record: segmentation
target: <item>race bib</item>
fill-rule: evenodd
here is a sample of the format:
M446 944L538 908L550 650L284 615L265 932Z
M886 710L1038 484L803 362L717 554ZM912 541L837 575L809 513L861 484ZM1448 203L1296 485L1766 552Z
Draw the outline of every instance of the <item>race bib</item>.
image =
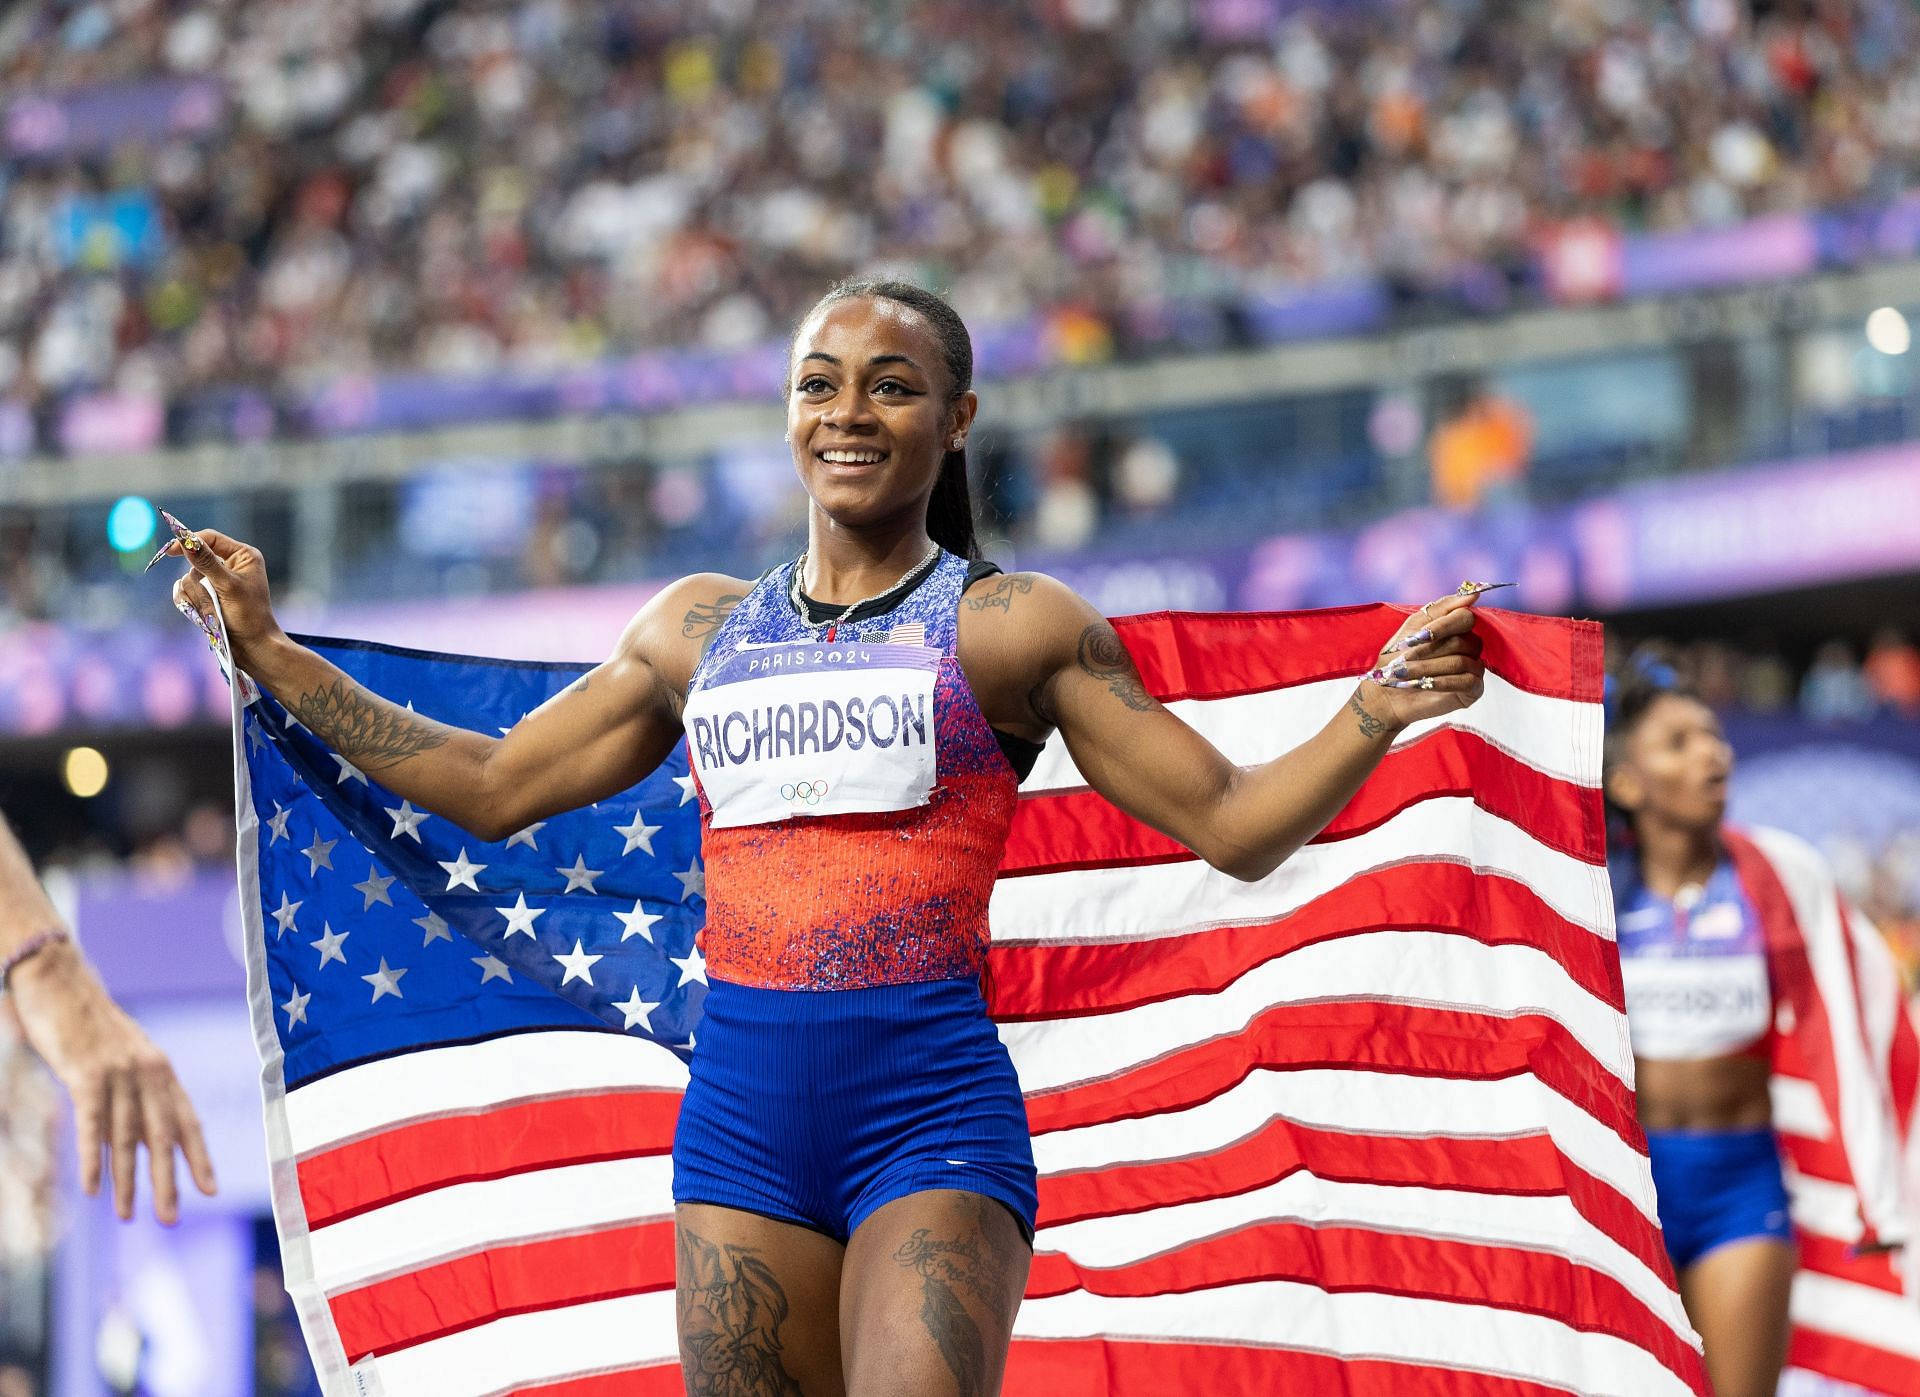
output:
M1686 1060L1725 1055L1746 1048L1767 1034L1773 1012L1766 960L1758 953L1720 956L1630 957L1622 961L1629 1033L1636 1054L1656 1060Z
M941 655L936 649L909 644L794 642L743 646L714 666L688 702L683 717L691 758L712 808L712 825L726 827L766 823L797 817L903 810L927 804L936 778L934 691Z

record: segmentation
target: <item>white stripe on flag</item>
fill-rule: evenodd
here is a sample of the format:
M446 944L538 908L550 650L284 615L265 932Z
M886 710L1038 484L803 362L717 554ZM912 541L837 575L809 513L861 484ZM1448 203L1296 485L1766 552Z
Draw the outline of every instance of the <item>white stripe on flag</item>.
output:
M1028 1094L1104 1078L1197 1043L1218 1039L1244 1030L1254 1018L1274 1006L1319 1001L1370 1001L1462 1009L1498 1015L1545 1014L1563 1025L1601 1065L1630 1084L1631 1062L1624 1016L1578 987L1547 954L1525 945L1490 946L1441 933L1394 931L1367 933L1307 946L1257 967L1220 992L1184 996L1111 1013L1067 1019L999 1024L999 1028Z
M287 1111L297 1158L406 1122L445 1117L515 1101L610 1090L655 1088L684 1090L689 1076L680 1058L652 1042L611 1032L559 1030L511 1034L478 1043L417 1051L357 1065L297 1087L289 1093Z
M619 1224L671 1218L671 1161L667 1156L647 1156L527 1171L489 1180L464 1182L405 1198L311 1232L316 1280L330 1293L505 1244L583 1233Z
M1515 687L1496 674L1487 673L1483 697L1469 710L1412 725L1395 740L1398 748L1444 727L1475 733L1539 771L1576 784L1595 786L1598 773L1570 756L1597 750L1604 720L1601 705L1538 696ZM1239 763L1246 764L1279 756L1313 734L1349 700L1358 676L1300 684L1287 688L1220 698L1176 700L1166 706ZM1083 788L1087 785L1058 733L1050 738L1030 777L1021 785L1023 793Z
M1603 1397L1692 1397L1691 1389L1646 1350L1611 1336L1577 1331L1559 1321L1537 1315L1470 1304L1369 1293L1333 1293L1292 1282L1256 1282L1159 1296L1114 1298L1078 1292L1025 1302L1016 1320L1015 1334L1022 1337L1131 1337L1156 1341L1195 1340L1296 1348L1351 1358L1374 1357L1533 1380Z
M1571 1162L1617 1189L1652 1221L1656 1217L1649 1161L1616 1134L1533 1076L1464 1080L1329 1068L1287 1070L1259 1069L1221 1095L1186 1109L1038 1134L1034 1139L1035 1159L1042 1174L1103 1168L1126 1163L1177 1159L1218 1151L1280 1118L1306 1126L1380 1137L1433 1136L1467 1140L1494 1139L1546 1132Z
M1920 1312L1913 1299L1803 1269L1794 1276L1789 1313L1796 1324L1920 1361Z
M1777 1132L1824 1141L1831 1135L1831 1125L1817 1086L1806 1079L1774 1075L1769 1081L1773 1125Z
M658 1291L516 1315L410 1347L377 1360L374 1365L385 1391L394 1397L499 1397L558 1378L676 1361L673 1291Z
M1115 1268L1267 1222L1298 1222L1313 1226L1349 1226L1439 1240L1516 1248L1561 1256L1615 1278L1670 1327L1684 1330L1687 1322L1679 1298L1658 1275L1581 1216L1566 1197L1501 1196L1443 1189L1334 1182L1301 1171L1270 1185L1238 1195L1162 1207L1140 1213L1080 1221L1040 1230L1035 1250L1063 1252L1084 1266Z
M1850 1244L1860 1241L1863 1234L1857 1194L1850 1186L1788 1171L1791 1216L1794 1222L1809 1233ZM1916 1312L1912 1321L1920 1325L1920 1312Z
M1207 926L1275 920L1365 872L1412 861L1464 863L1480 872L1510 877L1527 886L1564 918L1612 941L1611 893L1604 870L1543 845L1516 826L1483 810L1467 797L1438 797L1405 808L1375 828L1348 838L1305 846L1264 879L1248 884L1195 859L1151 866L1073 870L998 880L992 893L989 920L998 943L1098 943L1142 940Z

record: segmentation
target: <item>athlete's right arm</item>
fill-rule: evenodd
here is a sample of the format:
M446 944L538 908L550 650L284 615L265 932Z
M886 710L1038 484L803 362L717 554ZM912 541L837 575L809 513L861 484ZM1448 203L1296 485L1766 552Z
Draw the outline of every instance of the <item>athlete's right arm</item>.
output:
M186 554L193 571L176 584L174 595L205 615L212 609L196 580L217 590L237 663L329 747L393 793L487 840L501 839L540 818L617 794L650 773L678 741L684 692L698 658L750 584L713 574L691 576L662 590L632 619L609 658L518 723L502 738L432 721L369 691L323 657L289 639L272 616L263 559L257 550L210 530L201 530L202 547Z

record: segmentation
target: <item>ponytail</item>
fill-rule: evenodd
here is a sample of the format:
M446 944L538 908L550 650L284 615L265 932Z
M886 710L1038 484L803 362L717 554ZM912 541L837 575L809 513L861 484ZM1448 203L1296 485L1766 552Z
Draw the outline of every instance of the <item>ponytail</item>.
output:
M800 322L802 326L823 308L840 301L866 297L886 298L906 306L925 318L939 339L949 378L948 403L955 402L972 388L973 354L970 337L956 310L939 294L906 281L871 279L841 281L830 288ZM963 449L946 451L929 502L926 526L929 537L944 550L975 562L980 556L970 493L966 453Z
M964 449L946 451L929 503L926 526L929 537L942 548L971 562L979 559L980 553L970 495L967 457Z

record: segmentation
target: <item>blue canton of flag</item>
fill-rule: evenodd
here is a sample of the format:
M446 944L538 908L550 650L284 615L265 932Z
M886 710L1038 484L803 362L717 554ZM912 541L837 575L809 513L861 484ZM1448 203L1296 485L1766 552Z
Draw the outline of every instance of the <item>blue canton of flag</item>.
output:
M503 840L489 843L391 793L324 744L270 695L262 693L246 709L246 757L259 834L258 870L267 970L288 1088L361 1061L422 1047L476 1041L522 1030L596 1028L650 1038L688 1058L705 994L705 964L695 941L706 911L697 813L684 745L642 783L608 800L535 823ZM488 734L502 733L586 671L584 666L475 659L303 636L299 639L374 692L441 722Z

